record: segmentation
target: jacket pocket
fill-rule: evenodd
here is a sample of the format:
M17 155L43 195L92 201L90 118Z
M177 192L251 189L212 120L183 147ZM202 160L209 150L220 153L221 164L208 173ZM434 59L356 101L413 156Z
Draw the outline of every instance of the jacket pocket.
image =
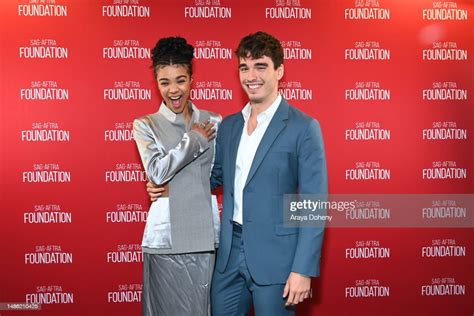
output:
M275 234L279 236L293 235L298 234L299 230L297 227L287 227L287 225L283 224L278 224L274 226L275 230Z

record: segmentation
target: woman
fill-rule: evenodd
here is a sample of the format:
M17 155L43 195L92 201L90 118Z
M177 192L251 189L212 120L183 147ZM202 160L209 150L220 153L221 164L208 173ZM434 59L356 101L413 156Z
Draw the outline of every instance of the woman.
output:
M219 220L215 198L211 199L209 180L214 153L214 138L217 125L222 118L217 114L198 109L189 99L192 79L192 62L194 48L181 37L161 38L152 51L153 66L159 90L163 100L158 112L140 118L134 121L134 135L144 167L151 182L157 185L165 185L165 190L160 198L151 204L143 237L142 246L144 258L143 315L209 315L209 293L214 261L214 251L218 241Z

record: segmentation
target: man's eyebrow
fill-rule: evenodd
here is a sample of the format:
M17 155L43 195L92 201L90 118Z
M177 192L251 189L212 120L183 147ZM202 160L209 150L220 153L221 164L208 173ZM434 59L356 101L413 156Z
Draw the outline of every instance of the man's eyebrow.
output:
M255 63L255 66L260 67L268 67L269 65L269 64L265 62L261 62L259 63ZM242 64L239 64L239 68L244 67L248 67L248 65L244 63L240 63Z

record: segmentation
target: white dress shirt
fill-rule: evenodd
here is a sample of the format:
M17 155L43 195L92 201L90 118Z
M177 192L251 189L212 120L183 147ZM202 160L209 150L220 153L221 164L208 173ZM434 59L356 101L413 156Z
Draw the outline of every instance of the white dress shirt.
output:
M234 206L233 221L242 224L243 222L243 192L247 179L255 154L262 139L272 119L280 104L282 99L281 95L278 95L275 101L263 112L257 115L257 126L250 136L248 134L247 129L248 123L252 109L250 103L247 104L242 111L241 110L244 120L244 124L236 158L236 164L234 184Z

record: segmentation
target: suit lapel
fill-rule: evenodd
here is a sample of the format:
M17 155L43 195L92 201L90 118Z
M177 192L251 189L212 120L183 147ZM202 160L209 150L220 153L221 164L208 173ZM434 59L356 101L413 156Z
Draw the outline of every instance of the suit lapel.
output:
M251 166L247 179L245 186L250 182L267 153L269 149L281 131L285 128L287 123L289 106L287 102L283 98L269 125L258 147Z
M237 119L234 121L231 132L230 145L229 162L230 160L230 174L232 178L232 181L230 181L231 186L231 192L233 192L234 188L235 173L236 165L236 159L239 145L241 137L244 124L244 120L242 114L240 113Z

